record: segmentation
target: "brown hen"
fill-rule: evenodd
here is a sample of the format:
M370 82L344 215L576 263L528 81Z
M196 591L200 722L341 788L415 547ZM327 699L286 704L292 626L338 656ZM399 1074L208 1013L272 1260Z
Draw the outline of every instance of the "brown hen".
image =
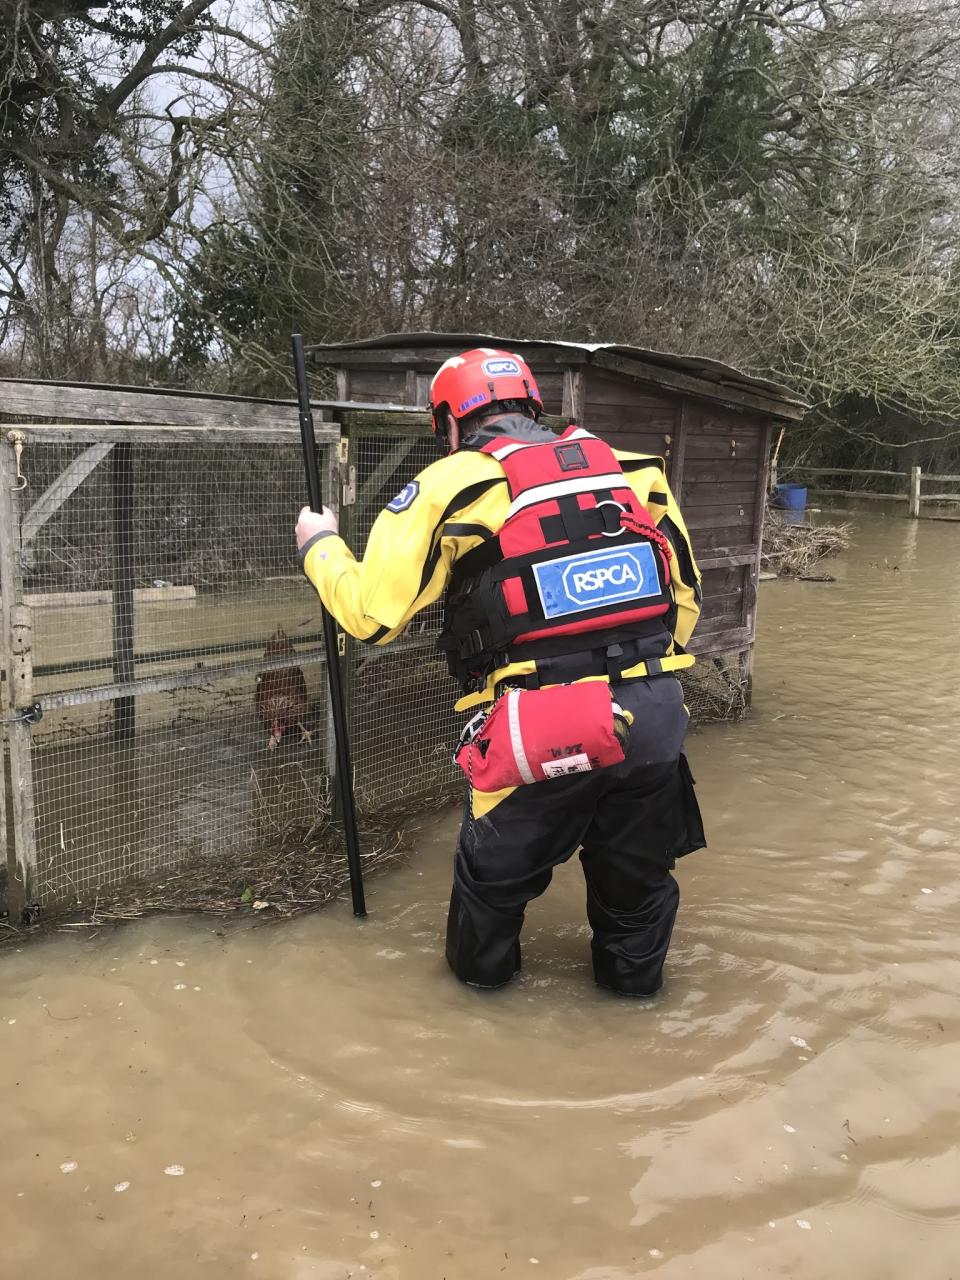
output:
M306 682L302 669L297 665L265 671L257 676L255 698L256 713L259 720L271 731L267 749L274 750L279 746L284 732L296 726L301 729L301 742L312 743L312 736L303 723L308 716L309 706ZM268 641L264 654L265 659L287 657L295 653L293 646L283 630L279 628Z

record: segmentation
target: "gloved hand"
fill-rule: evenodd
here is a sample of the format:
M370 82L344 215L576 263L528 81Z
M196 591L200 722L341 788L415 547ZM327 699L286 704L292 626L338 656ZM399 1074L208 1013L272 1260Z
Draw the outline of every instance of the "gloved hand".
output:
M296 541L298 550L301 550L306 543L317 534L323 532L336 534L338 530L338 523L336 514L327 507L323 507L322 512L318 514L312 511L308 506L304 506L300 511L296 526Z

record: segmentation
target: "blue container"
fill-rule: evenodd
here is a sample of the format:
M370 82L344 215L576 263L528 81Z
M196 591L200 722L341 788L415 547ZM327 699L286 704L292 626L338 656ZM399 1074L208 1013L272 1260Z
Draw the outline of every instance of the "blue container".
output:
M784 512L783 518L786 523L795 524L804 522L807 499L807 487L796 484L778 484L773 488L772 499L772 505Z

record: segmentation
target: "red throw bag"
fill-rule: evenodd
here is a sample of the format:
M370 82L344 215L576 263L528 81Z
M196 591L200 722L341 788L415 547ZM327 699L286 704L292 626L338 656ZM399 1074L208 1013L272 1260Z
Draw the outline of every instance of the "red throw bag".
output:
M488 712L476 717L466 726L454 757L474 789L489 792L602 768L624 762L631 717L613 701L609 684L603 681L587 681L535 690L508 689Z

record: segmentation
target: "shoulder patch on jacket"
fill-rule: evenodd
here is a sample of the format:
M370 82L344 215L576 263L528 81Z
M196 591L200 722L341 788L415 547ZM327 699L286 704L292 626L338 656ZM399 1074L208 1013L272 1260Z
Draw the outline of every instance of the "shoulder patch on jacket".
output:
M410 508L418 495L420 488L418 480L412 480L386 505L386 510L395 513L400 513Z

